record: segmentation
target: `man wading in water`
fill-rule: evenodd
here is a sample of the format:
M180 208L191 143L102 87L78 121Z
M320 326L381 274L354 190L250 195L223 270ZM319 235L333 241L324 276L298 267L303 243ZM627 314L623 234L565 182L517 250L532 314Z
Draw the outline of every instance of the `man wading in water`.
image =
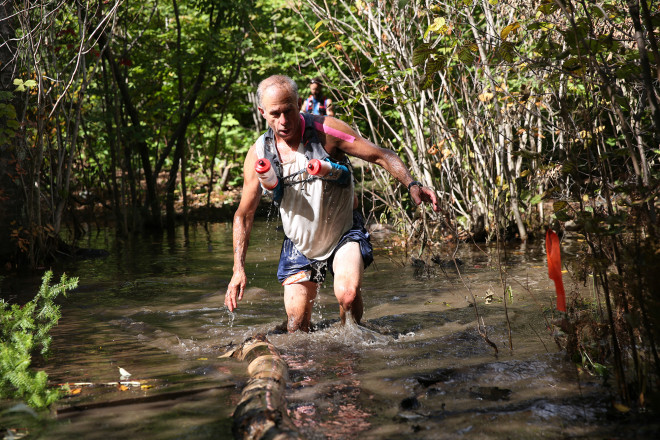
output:
M268 159L276 173L280 183L273 193L279 204L285 238L282 248L277 275L283 286L288 331L309 331L313 302L317 293L317 285L323 281L327 267L334 276L334 291L339 304L342 323L349 317L359 324L363 313L363 304L360 290L364 270L373 260L372 249L362 216L355 208L352 175L348 174L345 179L317 178L308 166L314 160L325 162L327 158L349 174L351 169L346 154L380 165L409 190L414 203L428 202L438 211L436 196L433 190L414 180L399 157L392 151L381 148L361 137L347 124L332 117L300 113L302 103L296 83L288 76L276 75L263 80L257 88L258 109L267 122L269 130L256 141L247 154L244 164L244 183L241 201L234 217L233 229L234 262L233 275L225 295L225 304L232 312L243 295L247 281L244 264L255 213L263 190L254 166L261 165Z

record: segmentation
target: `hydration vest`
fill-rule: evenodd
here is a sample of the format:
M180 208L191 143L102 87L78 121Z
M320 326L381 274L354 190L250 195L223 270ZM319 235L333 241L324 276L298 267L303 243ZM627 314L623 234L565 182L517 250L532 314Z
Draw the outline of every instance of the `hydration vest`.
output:
M289 176L283 176L283 169L275 143L273 130L269 127L263 136L264 145L262 157L258 147L256 152L258 158L265 158L269 160L278 178L282 181L285 186L292 186L304 183L313 180L323 178L311 176L306 179L293 181L293 177L306 171L305 168ZM318 138L317 131L314 125L314 116L311 114L301 114L305 124L302 142L303 146L303 151L298 151L304 154L308 162L313 159L324 160L330 157ZM332 160L340 164L347 166L351 174L348 184L352 181L352 168L347 157L342 161L338 161ZM332 183L345 186L335 182Z
M318 105L318 113L315 114L326 115L326 103L327 99L324 97L318 101L315 100L314 95L310 95L305 102L304 110L305 112L314 114L315 101Z

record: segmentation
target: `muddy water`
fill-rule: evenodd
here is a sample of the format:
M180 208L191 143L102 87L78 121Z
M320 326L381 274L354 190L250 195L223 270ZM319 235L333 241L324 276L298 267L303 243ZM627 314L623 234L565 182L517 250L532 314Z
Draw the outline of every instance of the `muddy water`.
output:
M550 330L553 283L548 279L541 244L506 248L505 277L512 290L507 294L508 320L505 312L496 249L463 245L459 246L460 272L448 262L447 249L439 251L440 263L410 264L410 257L390 251L386 239L375 237L376 263L366 271L363 290L365 306L364 327L337 325L337 308L330 283L321 288L312 319L318 330L309 334L272 334L269 338L280 350L290 366L290 384L287 396L290 415L303 434L312 439L440 439L581 438L626 437L630 430L610 409L608 391L597 379L580 374L558 349ZM38 438L61 439L67 438L106 439L112 438L199 439L231 438L231 415L246 379L245 365L233 360L217 359L227 348L257 333L271 331L285 319L281 288L274 276L282 235L266 222L256 224L247 263L250 285L235 314L223 308L224 291L232 271L231 225L215 224L191 228L187 241L179 229L177 237L123 241L103 232L93 235L85 245L109 250L108 258L81 261L64 268L69 275L80 277L80 287L62 302L63 317L53 333L53 356L43 365L54 383L69 383L73 394L61 401L53 420L32 433ZM34 289L39 280L4 280L3 294ZM569 259L575 246L564 247L564 257ZM130 378L120 378L119 366L131 373ZM586 288L567 282L567 291ZM477 314L484 324L478 331Z

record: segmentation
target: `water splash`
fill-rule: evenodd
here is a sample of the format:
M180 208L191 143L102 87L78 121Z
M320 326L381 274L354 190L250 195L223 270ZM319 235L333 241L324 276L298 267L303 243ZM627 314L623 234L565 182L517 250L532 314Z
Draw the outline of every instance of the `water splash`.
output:
M229 319L228 320L228 325L230 329L232 329L236 315L237 314L231 311L226 307L225 308Z

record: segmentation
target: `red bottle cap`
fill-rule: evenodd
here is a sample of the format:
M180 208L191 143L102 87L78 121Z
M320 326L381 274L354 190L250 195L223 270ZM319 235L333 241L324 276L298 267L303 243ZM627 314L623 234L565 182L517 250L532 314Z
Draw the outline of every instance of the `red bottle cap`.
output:
M257 161L255 167L255 171L260 174L261 174L265 173L269 171L271 167L270 161L268 159L262 158Z
M308 162L307 171L310 175L316 175L321 171L322 167L320 160L316 159L313 159Z

